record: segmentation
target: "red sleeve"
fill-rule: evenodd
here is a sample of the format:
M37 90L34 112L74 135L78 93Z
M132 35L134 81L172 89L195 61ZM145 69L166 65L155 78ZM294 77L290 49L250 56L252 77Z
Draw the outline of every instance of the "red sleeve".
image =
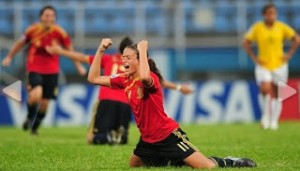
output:
M68 47L72 45L71 39L68 35L67 37L63 37L62 39L62 43L64 47Z
M101 60L101 68L104 68L105 64L109 59L110 61L110 56L108 55L103 55L102 59ZM89 64L91 65L93 61L95 56L90 55L89 58Z
M38 28L38 24L34 24L30 26L26 29L26 30L24 34L24 38L26 43L30 42L32 38L32 33L34 33Z
M24 34L24 38L26 43L30 42L31 38L30 34L26 32Z
M56 26L55 24L54 29L56 32L57 33L58 33L60 38L60 42L64 47L68 47L72 45L71 39L70 37L64 29L57 25Z
M94 56L90 55L89 58L89 64L91 65L94 59Z
M120 89L124 89L124 82L126 81L126 77L124 75L120 74L115 74L117 75L112 75L110 81L112 89L113 88Z
M160 82L158 77L155 73L151 72L150 75L152 79L152 84L148 87L145 86L145 88L150 89L159 89L160 86L161 88Z
M70 47L72 44L71 39L68 34L67 36L67 33L61 33L61 44L65 47Z

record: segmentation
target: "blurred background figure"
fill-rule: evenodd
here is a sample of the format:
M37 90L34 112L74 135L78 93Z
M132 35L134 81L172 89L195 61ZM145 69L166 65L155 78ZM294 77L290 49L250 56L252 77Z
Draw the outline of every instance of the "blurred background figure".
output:
M61 44L69 50L73 49L70 38L66 32L59 26L55 24L56 20L56 9L52 6L45 6L40 11L40 22L34 24L28 27L25 32L23 37L20 38L12 47L7 56L3 59L2 64L5 67L9 67L13 58L21 49L27 45L29 46L27 54L27 63L26 68L28 76L27 91L28 91L27 106L28 111L26 119L23 124L23 130L31 129L31 134L37 134L37 130L45 116L48 107L49 99L55 99L58 92L58 88L57 86L58 82L59 60L57 55L52 55L46 52L45 47L55 43ZM78 70L83 75L87 71L76 61Z
M95 104L87 135L87 144L127 144L128 138L128 134L129 124L131 120L131 110L127 100L127 98L123 90L112 89L108 87L104 87L99 90L98 99ZM133 44L133 41L128 37L124 37L120 43L118 53L114 54L107 54L102 58L101 65L101 69L103 69L105 75L114 75L119 73L124 72L124 67L122 63L122 53L126 46ZM63 55L70 58L70 59L79 61L84 63L91 64L95 56L66 50L57 45L53 45L46 48L49 53L59 55Z
M274 4L267 4L262 8L262 13L264 20L256 23L251 27L245 36L244 47L248 54L256 65L255 70L255 77L258 84L262 101L262 113L261 124L263 129L267 129L269 128L275 130L278 128L278 122L282 108L282 103L278 93L278 89L281 83L287 83L288 79L288 63L298 47L299 37L293 28L277 20L277 10ZM283 48L285 39L292 40L291 48L285 53ZM258 54L256 55L251 48L251 43L253 42L257 43L258 49Z

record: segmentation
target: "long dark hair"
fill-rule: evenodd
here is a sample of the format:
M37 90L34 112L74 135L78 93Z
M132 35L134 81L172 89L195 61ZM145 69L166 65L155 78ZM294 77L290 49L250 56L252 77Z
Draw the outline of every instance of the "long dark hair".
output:
M39 13L39 17L41 17L43 15L44 11L48 10L47 9L51 10L55 13L55 17L57 14L57 10L55 9L56 8L50 5L47 5L45 6L41 9Z
M161 86L163 82L163 80L164 80L162 75L161 74L160 70L157 68L156 64L153 59L152 59L148 57L148 53L147 51L148 63L150 70L151 71L157 75L159 79ZM137 44L133 44L128 46L125 48L129 48L135 51L137 55L137 59L139 59L139 52L137 48Z
M124 50L127 46L134 44L133 43L133 41L129 38L131 37L126 36L128 37L123 38L119 46L119 51L122 55Z

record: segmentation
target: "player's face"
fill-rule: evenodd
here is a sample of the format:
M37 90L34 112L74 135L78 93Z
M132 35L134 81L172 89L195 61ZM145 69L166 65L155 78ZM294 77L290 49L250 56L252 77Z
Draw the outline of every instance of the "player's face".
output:
M41 23L47 28L48 28L55 23L56 19L55 11L54 11L50 9L46 9L43 13L40 18Z
M137 73L139 65L139 60L137 59L137 55L135 50L129 48L125 48L125 50L123 52L122 61L125 68L125 71L126 75L131 76Z
M265 12L264 17L265 21L268 22L274 22L276 20L277 16L277 12L275 8L270 8Z

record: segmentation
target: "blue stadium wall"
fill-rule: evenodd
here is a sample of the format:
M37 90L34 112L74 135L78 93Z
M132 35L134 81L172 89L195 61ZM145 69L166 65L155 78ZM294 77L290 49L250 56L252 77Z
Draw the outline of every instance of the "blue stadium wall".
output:
M257 94L257 87L254 81L244 81L240 80L236 81L223 81L211 80L213 81L199 82L190 82L189 84L195 91L193 94L185 96L177 91L169 90L164 90L164 103L166 113L171 117L182 123L212 123L253 122L259 120L260 116ZM56 102L52 101L49 107L44 125L56 125L60 126L75 125L87 125L90 119L93 108L93 106L97 100L98 91L99 87L85 84L69 84L60 87L59 95ZM0 125L11 125L20 126L26 116L26 94L23 86L22 97L23 100L20 103L0 93L0 106L1 111L0 118Z

